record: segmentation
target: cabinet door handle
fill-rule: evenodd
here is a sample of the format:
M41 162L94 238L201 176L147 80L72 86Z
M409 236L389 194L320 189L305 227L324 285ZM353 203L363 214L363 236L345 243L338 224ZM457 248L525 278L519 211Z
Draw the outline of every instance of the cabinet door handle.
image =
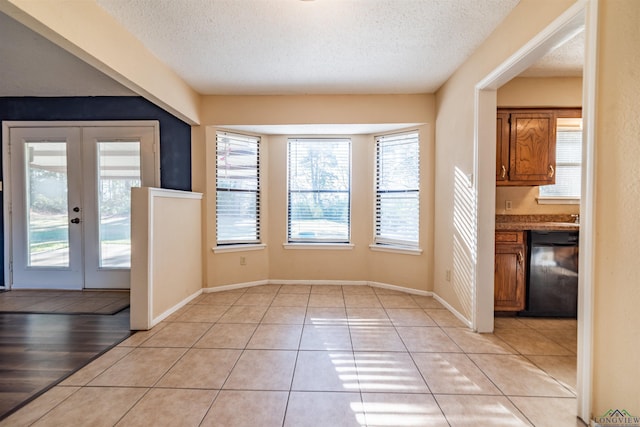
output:
M519 251L517 254L517 262L522 265L524 260L524 257L522 251Z
M503 164L501 167L501 177L503 180L506 176L506 168Z
M555 173L555 169L554 169L553 165L550 164L548 170L549 168L549 172L548 174L549 178L551 178L553 177Z

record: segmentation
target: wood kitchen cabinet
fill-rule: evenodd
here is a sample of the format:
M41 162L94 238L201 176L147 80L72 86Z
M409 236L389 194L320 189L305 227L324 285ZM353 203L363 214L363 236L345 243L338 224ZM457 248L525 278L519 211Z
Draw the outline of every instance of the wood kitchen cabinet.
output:
M509 112L497 112L497 128L496 132L497 138L496 163L496 182L499 183L508 181L509 150Z
M526 231L498 231L495 236L494 299L494 311L520 311L525 309L526 287Z
M547 185L555 183L556 153L556 114L554 110L547 110L499 109L497 115L496 181L498 186L522 186Z

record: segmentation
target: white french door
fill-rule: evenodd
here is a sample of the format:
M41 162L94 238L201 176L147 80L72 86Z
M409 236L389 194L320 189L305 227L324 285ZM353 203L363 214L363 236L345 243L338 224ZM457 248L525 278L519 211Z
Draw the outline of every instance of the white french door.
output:
M142 126L9 127L9 157L11 242L10 283L12 288L81 289L129 289L131 248L130 231L130 188L140 186L155 186L158 174L157 156L154 151L157 126Z

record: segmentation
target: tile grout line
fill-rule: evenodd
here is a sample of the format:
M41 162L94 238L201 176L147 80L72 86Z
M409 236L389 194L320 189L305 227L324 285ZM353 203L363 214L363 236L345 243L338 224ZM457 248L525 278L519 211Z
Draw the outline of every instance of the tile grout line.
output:
M308 306L310 299L312 287L310 291L305 308L305 312L304 314L302 328L298 342L296 353L291 380L289 385L289 389L287 394L287 398L282 416L282 422L281 426L284 427L287 416L293 385L294 380L300 352L300 347L306 324L306 318L308 310Z
M412 352L408 348L401 335L397 329L396 324L392 322L393 326L404 345L411 360L413 364L420 376L423 380L433 400L447 423L451 426L451 423L447 417L440 404L436 398L427 380L422 372L417 365L414 358ZM431 318L425 310L422 311L430 318ZM412 300L417 304L417 303L412 296ZM386 308L383 307L388 316ZM433 321L437 326L437 322ZM447 333L443 331L445 334Z
M266 314L268 307L263 314L261 318L253 332L244 345L244 347L241 351L232 367L230 368L228 373L225 379L221 385L215 396L208 407L198 425L202 425L202 424L209 414L213 406L224 389L224 387L226 384L233 371L244 354L250 341L255 334L262 320ZM225 313L230 310L241 297L240 297L228 306L230 307L225 311ZM222 318L223 314L211 327L209 330ZM241 293L241 296L245 295L246 291Z
M539 365L529 358L529 356L539 356L537 355L522 355L528 362L534 365L534 366L542 371L550 377L555 381L562 387L572 394L575 399L577 397L575 391L571 390L557 378L545 369ZM552 357L573 357L571 356L549 356L543 355L541 356Z
M351 347L351 355L353 362L353 366L355 373L356 379L358 383L358 393L362 410L362 415L364 419L366 425L368 425L367 420L367 413L365 407L362 388L359 375L352 335L351 332L351 323L350 321L345 298L344 297L344 289L341 285L341 293L342 293L346 324L349 335L349 340Z

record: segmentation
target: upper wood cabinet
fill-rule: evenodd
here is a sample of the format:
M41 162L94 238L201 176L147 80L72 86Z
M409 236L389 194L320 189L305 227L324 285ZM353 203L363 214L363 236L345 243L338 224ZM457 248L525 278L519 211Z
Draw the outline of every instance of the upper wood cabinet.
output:
M556 163L555 157L556 147L556 113L552 110L529 110L513 109L507 110L499 109L497 117L496 185L526 186L554 184Z
M509 113L499 111L497 114L497 128L496 132L497 138L496 163L496 182L503 182L508 181L509 159Z

